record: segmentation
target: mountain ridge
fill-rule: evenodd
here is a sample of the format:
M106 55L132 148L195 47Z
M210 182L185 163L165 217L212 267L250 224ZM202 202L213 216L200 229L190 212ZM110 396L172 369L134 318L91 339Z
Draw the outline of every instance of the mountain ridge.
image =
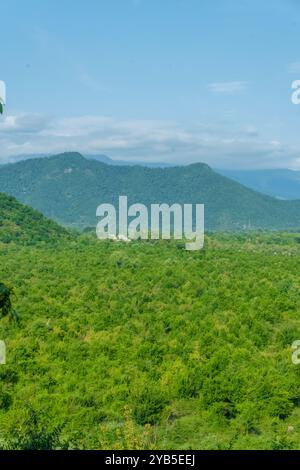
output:
M300 171L286 168L252 169L254 170L212 168L214 171L221 175L231 179L254 191L279 199L286 200L295 200L300 199ZM192 164L159 162L149 161L151 162L136 160L120 160L111 158L104 154L94 154L84 153L83 156L88 160L92 160L114 166L140 166L150 168L165 168L189 166ZM48 158L54 155L43 153L45 154L28 154L11 156L8 162L0 164L0 168L6 165L28 160L44 158Z
M127 195L129 205L138 202L148 206L153 203L181 204L188 203L205 203L205 216L206 230L227 230L231 231L247 229L294 230L300 229L300 201L280 201L252 190L216 172L205 163L196 163L186 166L177 166L165 168L151 168L139 166L115 166L93 160L88 160L79 153L66 152L62 154L14 163L0 167L0 191L13 195L20 201L33 207L48 217L66 225L80 228L97 225L96 210L98 205L105 202L117 205L119 195Z

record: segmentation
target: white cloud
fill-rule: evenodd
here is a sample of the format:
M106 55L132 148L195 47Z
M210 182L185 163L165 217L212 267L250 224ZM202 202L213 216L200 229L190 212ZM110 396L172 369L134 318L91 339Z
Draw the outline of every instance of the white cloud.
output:
M246 89L246 82L240 81L233 81L229 82L217 82L209 84L208 87L211 91L215 93L232 94L239 92L240 92Z
M10 115L3 117L0 121L0 134L5 133L11 132L16 134L17 133L26 133L37 132L43 130L48 121L48 118L42 115L34 114L23 113L18 115Z
M31 114L8 115L0 121L0 162L14 161L13 156L28 154L52 154L68 151L78 151L84 154L106 154L111 157L125 160L163 161L167 162L188 163L203 161L214 167L226 168L256 168L289 167L299 166L300 156L298 149L284 145L275 138L264 139L260 134L257 128L251 125L240 127L215 122L211 124L206 122L188 126L184 126L172 121L148 120L120 120L105 116L83 116L72 118L52 118L46 116Z

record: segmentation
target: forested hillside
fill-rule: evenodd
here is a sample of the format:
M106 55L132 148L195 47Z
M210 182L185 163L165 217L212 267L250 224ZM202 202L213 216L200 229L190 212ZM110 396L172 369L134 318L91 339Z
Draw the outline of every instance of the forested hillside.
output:
M40 213L32 208L19 203L15 198L0 192L0 242L7 243L14 241L24 244L34 244L40 242L56 242L62 239L71 239L72 235L64 228L53 221L46 218Z

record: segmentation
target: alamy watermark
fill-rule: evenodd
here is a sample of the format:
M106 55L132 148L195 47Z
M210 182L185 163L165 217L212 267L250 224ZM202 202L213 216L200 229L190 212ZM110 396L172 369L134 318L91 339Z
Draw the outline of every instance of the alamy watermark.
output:
M292 84L292 89L294 90L291 97L291 100L293 104L298 105L300 104L300 80L294 80Z
M300 363L300 340L295 340L292 345L292 351L293 349L292 358L292 363L295 365L299 365Z
M0 80L0 114L4 113L3 112L3 108L6 103L6 86L4 81Z
M149 213L147 208L144 204L138 203L128 206L127 196L119 196L119 206L117 211L114 205L107 203L99 205L96 211L96 216L101 218L96 227L96 234L99 239L110 239L124 241L129 241L139 239L168 239L173 238L177 240L182 239L186 240L185 246L187 250L199 250L203 248L204 242L204 204L179 204L175 203L170 206L166 203L158 204L151 204ZM131 220L128 224L128 216Z
M2 340L0 340L0 365L5 364L6 364L6 345L4 341Z

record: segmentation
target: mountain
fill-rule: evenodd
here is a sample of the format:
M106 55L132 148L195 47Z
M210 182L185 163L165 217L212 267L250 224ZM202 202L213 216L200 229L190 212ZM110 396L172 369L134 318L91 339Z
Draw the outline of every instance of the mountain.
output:
M268 169L266 170L216 170L217 172L242 184L252 189L280 199L286 199L291 200L296 199L300 199L300 171L295 171L287 169Z
M5 163L0 162L0 166L9 163L14 163L25 160L37 158L42 158L48 156L48 157L52 155L50 154L42 153L44 154L20 154L9 156L4 160L6 160Z
M60 239L71 239L71 234L64 228L53 221L46 218L39 212L18 202L14 197L1 193L0 194L0 243L8 243L14 241L23 244L30 244L44 241L42 242L56 241Z
M167 168L175 165L170 164L163 162L151 162L135 160L127 160L129 161L119 160L113 159L105 155L86 155L84 156L88 159L96 160L100 162L112 165L125 166L123 165L129 166L133 166L137 165L152 168Z
M140 202L148 206L152 203L205 203L205 222L206 230L241 230L247 228L281 230L300 229L300 201L280 201L247 188L236 182L213 171L208 165L199 163L181 167L159 168L150 168L139 166L115 166L87 159L78 153L65 153L59 155L23 161L17 163L0 166L0 191L13 195L20 201L33 207L49 217L66 225L82 228L96 224L97 220L95 216L97 205L106 202L118 205L118 195L127 195L129 204Z
M104 163L111 165L131 166L138 165L147 167L152 168L162 168L175 166L164 162L151 162L135 160L128 160L128 161L113 159L103 154L96 155L90 154L84 154L85 158L98 161ZM49 157L52 155L46 153L42 154L26 154L12 155L6 160L10 163L15 163L21 161L45 157Z

